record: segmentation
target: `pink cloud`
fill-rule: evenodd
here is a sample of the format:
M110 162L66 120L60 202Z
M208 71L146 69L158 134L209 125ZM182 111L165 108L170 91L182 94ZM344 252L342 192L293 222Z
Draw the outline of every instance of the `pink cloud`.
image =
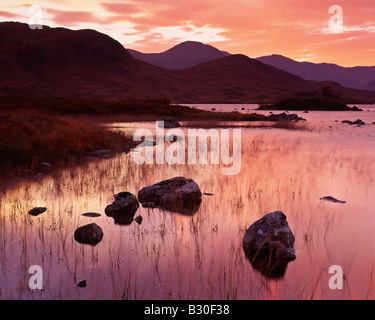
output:
M46 8L45 11L53 16L51 19L52 20L57 24L59 24L65 26L76 26L80 24L78 23L87 23L85 22L94 23L101 23L104 21L100 18L95 16L92 12L84 11L67 11L54 9L50 8Z
M204 28L217 31L228 40L218 43L211 43L220 45L220 49L235 53L243 53L253 57L269 53L279 53L293 58L310 57L316 62L324 60L345 65L364 64L375 64L372 45L375 27L375 9L373 0L339 0L331 4L325 0L316 0L308 2L300 0L285 0L281 1L269 0L211 0L207 1L195 0L125 0L118 2L114 0L93 0L84 7L73 2L67 2L63 10L56 8L45 9L51 20L60 25L77 27L84 23L107 25L115 30L108 35L119 35L124 38L129 37L135 44L154 52L162 51L173 45L180 33L174 38L167 29L175 31L177 27L187 34L196 28L201 32ZM346 30L343 34L330 34L324 31L331 16L328 11L332 4L342 5ZM6 11L0 11L0 16L7 18L17 18L17 14ZM210 42L212 33L207 32L206 44ZM163 40L158 33L161 27L164 31ZM49 0L50 7L56 0Z
M116 3L100 3L101 6L105 8L108 12L115 13L118 15L128 15L132 14L139 13L141 12L137 6L132 4Z
M0 15L1 17L10 18L17 18L22 17L22 15L6 11L0 10Z

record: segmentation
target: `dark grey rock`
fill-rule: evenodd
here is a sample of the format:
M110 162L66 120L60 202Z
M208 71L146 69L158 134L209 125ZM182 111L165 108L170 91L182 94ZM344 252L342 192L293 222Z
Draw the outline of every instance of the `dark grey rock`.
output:
M331 202L344 204L347 202L345 201L339 200L331 196L326 196L319 199L322 200L329 201Z
M48 209L45 207L36 207L34 208L30 210L29 210L28 214L32 215L33 216L37 216L45 212Z
M137 216L134 220L140 225L141 224L143 220L142 216L138 215L140 216Z
M295 239L293 234L287 222L285 214L280 211L276 211L267 214L262 218L253 223L245 234L242 243L245 255L251 263L254 268L259 271L265 276L271 278L281 278L285 273L288 263L296 259L295 251L293 247Z
M75 231L74 235L74 239L78 242L84 244L88 244L94 246L96 245L102 240L103 236L103 232L101 228L96 224L92 223L87 225L80 227Z
M87 284L86 280L83 280L79 282L75 285L78 287L83 288L87 286Z
M296 122L301 121L305 121L307 120L303 118L298 116L297 114L289 114L285 112L278 114L273 114L273 113L268 116L268 120L271 121L294 121Z
M199 208L202 198L202 194L197 183L191 179L188 179L184 177L176 177L171 179L162 181L151 186L145 187L138 192L138 199L143 207L158 207L170 211L190 215L194 214Z
M347 120L343 120L342 123L345 123L351 125L366 125L366 123L360 119L358 119L354 121Z
M93 212L86 212L88 213L83 213L82 216L94 218L96 217L100 217L101 215L101 214Z
M106 215L114 218L116 224L125 225L129 225L133 220L134 215L139 207L139 203L134 195L128 192L121 192L114 196L115 201L109 205L105 209L105 213Z

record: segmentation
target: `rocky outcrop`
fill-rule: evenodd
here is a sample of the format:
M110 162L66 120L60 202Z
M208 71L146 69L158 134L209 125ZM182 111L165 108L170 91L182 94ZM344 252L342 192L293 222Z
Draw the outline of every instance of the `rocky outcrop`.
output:
M298 116L297 114L289 114L285 112L278 114L271 114L268 116L268 120L271 121L294 121L296 122L301 121L305 121L307 120L303 118Z
M96 224L92 223L87 225L80 227L75 231L74 235L74 239L78 242L84 244L88 244L94 246L96 245L102 240L103 236L103 232L101 228Z
M267 277L272 278L281 278L285 273L288 263L296 259L295 251L293 247L295 239L293 234L287 222L285 214L280 211L276 211L267 214L262 218L252 224L245 234L242 243L244 252L253 267Z
M342 123L345 123L351 125L366 125L366 123L360 119L355 120L357 121L343 120Z
M171 179L162 181L151 186L146 187L140 190L138 194L138 199L143 207L149 207L153 208L158 207L166 210L189 215L194 214L199 208L202 198L202 194L197 183L191 179L188 179L184 177L176 177Z
M121 192L114 196L115 201L109 205L105 209L105 214L108 216L113 217L116 224L125 225L129 225L133 220L134 215L139 207L139 203L134 195L128 192Z

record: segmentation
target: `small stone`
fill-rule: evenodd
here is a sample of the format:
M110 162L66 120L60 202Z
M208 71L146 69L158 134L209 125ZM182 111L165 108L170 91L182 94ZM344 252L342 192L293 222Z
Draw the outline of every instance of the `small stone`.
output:
M87 284L86 280L83 280L79 282L75 285L78 287L82 288L86 287Z
M347 202L345 201L339 200L331 196L328 196L320 198L320 200L330 201L331 202L344 204Z
M45 212L48 209L45 207L36 207L34 208L30 210L29 210L28 214L32 215L33 216L37 216Z
M142 216L138 215L140 216L137 216L134 220L140 225L141 224L143 220Z
M88 213L83 213L82 216L94 218L96 217L100 217L101 215L101 214L93 212L86 212Z

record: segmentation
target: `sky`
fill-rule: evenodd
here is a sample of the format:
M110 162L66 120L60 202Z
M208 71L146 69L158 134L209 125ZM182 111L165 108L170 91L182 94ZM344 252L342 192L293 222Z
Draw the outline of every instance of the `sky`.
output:
M118 2L107 0L46 0L39 1L11 0L0 0L0 21L17 21L31 24L41 19L42 24L52 27L64 27L76 30L90 28L107 34L129 48L147 53L164 51L179 43L189 40L206 43L233 54L242 53L252 58L273 54L280 54L298 61L308 61L317 63L326 62L348 67L355 66L375 66L375 0L225 0L125 0Z

